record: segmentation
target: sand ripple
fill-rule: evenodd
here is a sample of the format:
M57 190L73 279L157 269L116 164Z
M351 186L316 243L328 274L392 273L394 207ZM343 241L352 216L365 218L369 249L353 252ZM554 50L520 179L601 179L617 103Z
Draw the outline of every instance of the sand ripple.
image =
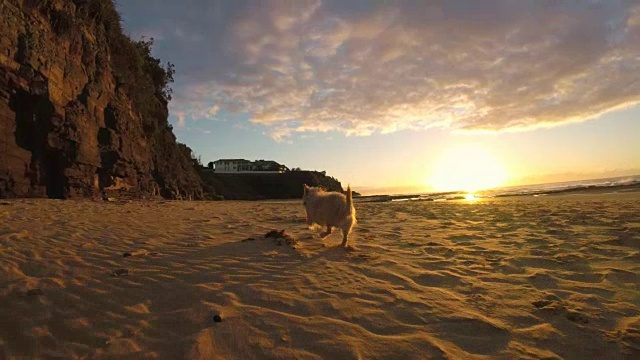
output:
M360 223L354 233L356 249L342 250L338 233L326 239L326 246L305 227L300 202L125 202L99 203L87 201L10 200L0 210L0 358L183 359L248 359L252 358L313 359L436 359L511 358L622 359L640 358L640 192L621 195L591 195L501 199L477 202L419 202L358 204ZM261 237L270 229L284 229L299 241L294 247ZM219 313L223 322L212 321Z

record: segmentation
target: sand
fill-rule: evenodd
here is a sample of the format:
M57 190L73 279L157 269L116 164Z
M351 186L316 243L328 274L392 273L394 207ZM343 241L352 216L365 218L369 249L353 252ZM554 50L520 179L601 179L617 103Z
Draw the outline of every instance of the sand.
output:
M338 246L342 238L337 232L323 242L305 227L301 202L108 202L41 200L0 201L0 359L44 358L131 359L427 359L627 359L640 358L640 192L621 194L572 195L511 198L476 201L369 203L356 204L360 221L353 236L357 248L346 251ZM299 242L293 246L262 235L273 229L283 229Z

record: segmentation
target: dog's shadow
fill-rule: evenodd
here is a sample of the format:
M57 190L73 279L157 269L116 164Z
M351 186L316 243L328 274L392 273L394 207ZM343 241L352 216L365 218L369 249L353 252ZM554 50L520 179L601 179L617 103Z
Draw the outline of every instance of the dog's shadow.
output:
M351 245L344 247L338 242L334 243L316 237L297 240L295 244L288 244L277 239L261 236L253 236L246 238L210 246L199 250L199 257L210 259L217 259L226 263L228 258L234 262L240 259L243 266L249 264L260 265L280 271L291 270L301 266L306 266L318 260L337 262L368 259L369 255L364 252L358 247Z

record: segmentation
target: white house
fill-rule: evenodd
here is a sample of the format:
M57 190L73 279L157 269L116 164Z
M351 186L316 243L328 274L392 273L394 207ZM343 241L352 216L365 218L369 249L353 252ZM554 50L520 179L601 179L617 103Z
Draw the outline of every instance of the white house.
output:
M281 173L287 170L286 166L280 164L274 161L264 161L266 160L251 161L243 159L221 159L213 162L214 171L218 173Z

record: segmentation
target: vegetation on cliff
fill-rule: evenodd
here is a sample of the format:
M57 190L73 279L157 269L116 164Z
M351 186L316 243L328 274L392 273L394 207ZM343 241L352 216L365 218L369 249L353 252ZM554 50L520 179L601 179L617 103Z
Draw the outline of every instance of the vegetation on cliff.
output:
M0 162L0 197L51 197L55 198L112 196L141 198L156 195L174 199L199 199L206 198L249 199L301 197L303 184L322 186L329 190L343 190L340 182L319 172L303 171L271 175L244 176L213 174L200 169L196 157L187 145L178 143L168 120L168 106L172 93L171 86L175 72L173 63L164 64L152 55L153 39L132 40L123 33L120 17L112 0L65 0L15 1L0 1Z
M104 192L120 196L144 197L155 193L170 198L202 198L201 180L192 165L191 150L185 144L178 144L169 124L167 105L170 99L174 68L169 62L165 66L151 54L153 39L133 41L122 32L119 15L112 0L43 0L19 2L2 2L0 33L0 140L3 150L0 160L0 197L45 196L53 197L98 196Z
M168 103L171 99L172 91L170 84L174 82L175 66L169 62L164 67L160 60L152 55L153 38L134 41L123 33L120 16L116 9L112 0L73 0L77 8L77 12L84 20L95 23L108 44L113 73L117 81L117 90L121 91L129 97L133 106L141 118L144 132L151 141L153 162L155 166L154 175L164 197L173 197L180 196L181 189L197 189L191 196L201 198L200 181L192 169L192 150L185 144L177 143L168 120Z

